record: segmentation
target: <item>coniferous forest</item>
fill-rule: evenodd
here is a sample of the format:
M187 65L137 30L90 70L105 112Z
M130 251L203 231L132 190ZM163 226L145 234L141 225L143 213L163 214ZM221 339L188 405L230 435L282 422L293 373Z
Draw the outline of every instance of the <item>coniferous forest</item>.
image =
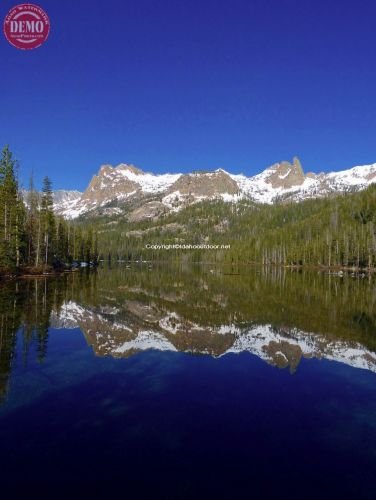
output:
M96 237L91 227L84 229L55 215L53 209L53 198L52 183L48 176L44 177L42 191L38 192L34 187L33 179L31 177L27 192L20 189L17 173L18 165L9 147L5 146L1 152L0 165L0 274L11 274L16 271L37 273L70 267L74 261L81 261L92 262L97 260Z
M372 185L363 191L318 199L305 200L299 203L283 200L273 205L258 204L250 200L228 203L218 200L200 202L153 220L129 223L126 216L85 216L72 222L54 214L52 181L46 175L41 191L36 191L32 177L26 190L20 188L17 175L18 165L7 145L2 151L0 161L0 274L19 272L30 273L46 272L69 267L78 262L96 262L100 259L107 260L145 260L235 263L292 266L320 266L326 268L351 268L371 270L376 269L376 186ZM157 248L158 245L173 245L177 244L227 246L216 250L198 249L183 250Z
M206 201L192 205L176 213L172 213L158 220L130 224L124 219L105 217L97 220L99 250L102 258L137 260L173 260L252 263L265 265L337 267L345 268L376 269L376 186L372 185L363 191L297 202L282 201L273 205L259 204L249 200L243 200L235 204L219 201ZM225 245L231 248L212 250L193 249L189 250L155 248L160 245L191 244Z

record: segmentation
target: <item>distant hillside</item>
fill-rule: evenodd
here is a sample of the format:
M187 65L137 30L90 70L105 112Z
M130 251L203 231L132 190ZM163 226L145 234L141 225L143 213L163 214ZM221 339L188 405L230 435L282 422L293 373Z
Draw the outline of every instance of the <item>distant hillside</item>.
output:
M326 198L304 200L300 203L286 203L270 205L260 204L244 199L229 204L221 200L207 200L146 220L134 216L136 209L132 208L122 216L104 215L92 219L98 231L99 251L106 259L110 253L113 258L130 259L165 259L237 261L262 263L266 264L332 266L372 268L376 267L376 186L371 186L361 192ZM186 250L157 248L157 245L171 245L175 244L210 245L231 245L230 249L220 249L215 250L197 249Z

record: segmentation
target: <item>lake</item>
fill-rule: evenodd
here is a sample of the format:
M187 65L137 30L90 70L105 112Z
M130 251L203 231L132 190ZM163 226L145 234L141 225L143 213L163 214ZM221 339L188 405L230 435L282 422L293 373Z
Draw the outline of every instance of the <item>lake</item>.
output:
M2 491L28 490L34 486L55 488L72 487L74 491L122 491L125 498L375 498L376 434L376 278L367 276L337 275L270 268L222 267L213 265L125 264L66 274L56 278L16 280L0 286L0 475Z

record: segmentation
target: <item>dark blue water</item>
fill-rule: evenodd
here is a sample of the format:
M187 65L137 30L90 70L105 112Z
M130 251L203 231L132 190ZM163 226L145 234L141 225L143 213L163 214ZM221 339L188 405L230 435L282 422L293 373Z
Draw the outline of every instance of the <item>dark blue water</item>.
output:
M230 354L218 359L205 356L149 351L124 359L100 358L95 356L78 330L51 330L48 355L42 364L37 361L22 365L21 342L17 347L16 358L10 382L10 395L0 411L1 479L3 485L23 484L26 489L35 484L63 484L85 489L103 487L107 492L122 489L134 498L157 495L171 498L374 498L376 451L376 377L374 373L327 361L303 360L296 375L270 366L251 354Z
M340 287L325 277L255 275L235 278L199 274L159 275L137 270L132 274L99 270L97 274L66 277L56 281L19 282L0 289L0 491L3 498L18 498L18 494L71 498L178 498L376 499L376 324L373 309L375 290L372 283L342 281ZM146 335L156 348L148 350L143 343ZM262 349L251 342L261 332ZM236 342L248 338L240 348Z

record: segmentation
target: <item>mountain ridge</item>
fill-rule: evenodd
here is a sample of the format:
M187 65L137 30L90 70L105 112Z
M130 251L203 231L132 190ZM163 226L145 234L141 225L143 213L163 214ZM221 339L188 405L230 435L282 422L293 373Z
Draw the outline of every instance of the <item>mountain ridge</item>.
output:
M120 207L133 204L146 205L144 219L155 216L154 212L150 215L147 204L151 202L158 205L157 213L164 213L178 210L193 203L209 199L221 199L226 202L235 202L245 198L258 203L272 204L287 200L297 202L310 198L317 198L362 190L376 181L376 164L357 166L341 171L325 173L305 172L298 157L294 157L292 162L286 161L277 162L256 175L248 177L243 174L233 174L221 168L211 171L203 171L195 170L189 173L163 174L156 174L144 171L132 164L121 163L116 166L104 164L92 178L83 194L76 191L72 196L70 191L65 191L66 195L59 195L64 201L55 201L55 212L67 218L72 219L92 212L106 206L109 214L123 213ZM107 207L116 201L117 207ZM58 192L64 193L64 189Z
M291 373L295 372L302 358L310 358L325 359L349 365L355 368L376 372L376 358L374 353L358 342L330 339L321 334L303 331L297 328L275 327L270 324L258 324L243 326L228 324L209 328L184 319L173 311L153 311L142 303L124 302L129 311L128 320L115 318L120 310L116 308L108 308L100 312L92 308L85 307L73 301L66 301L59 312L52 313L51 320L54 328L81 329L88 343L98 356L127 357L149 349L164 351L182 352L199 355L207 355L217 358L230 354L251 353L271 365L281 368L289 368ZM189 344L185 342L189 331Z

